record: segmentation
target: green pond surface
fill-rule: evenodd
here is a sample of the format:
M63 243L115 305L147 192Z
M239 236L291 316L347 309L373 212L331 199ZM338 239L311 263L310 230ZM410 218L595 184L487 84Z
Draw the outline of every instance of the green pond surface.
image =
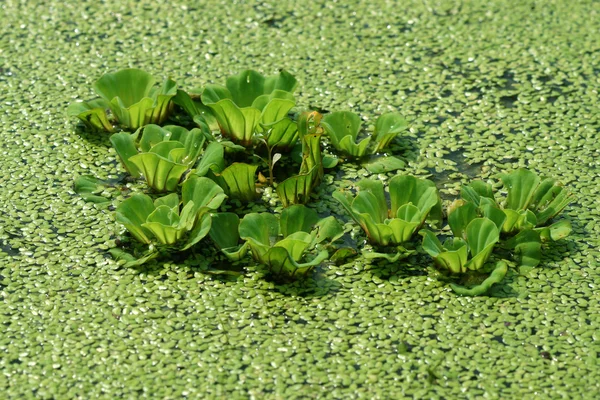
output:
M326 1L30 1L4 0L0 10L0 397L57 399L176 398L279 399L330 398L398 399L403 398L600 398L600 303L600 197L600 2L588 1ZM127 67L143 68L160 79L171 76L184 90L224 81L226 77L249 67L269 75L284 67L299 79L298 109L351 110L360 113L368 127L383 112L398 111L407 117L411 128L394 142L393 152L408 162L400 173L433 178L446 202L456 197L461 184L475 177L484 179L523 166L561 180L577 197L562 215L574 225L571 236L544 250L541 266L526 272L513 266L506 279L486 297L459 297L434 276L430 258L418 254L393 264L356 259L344 265L323 264L306 281L283 285L270 280L251 262L240 276L205 273L226 267L199 251L188 258L125 269L107 254L124 230L115 221L110 207L86 203L73 192L73 178L86 174L117 181L125 175L105 134L85 134L66 114L66 106L76 99L93 99L92 83L103 74ZM352 230L345 240L360 244L366 239L330 196L333 191L369 173L358 165L347 163L329 173L312 206L338 215ZM140 182L112 191L114 205L145 186ZM277 210L278 202L266 200L247 208ZM378 176L387 181L394 173Z

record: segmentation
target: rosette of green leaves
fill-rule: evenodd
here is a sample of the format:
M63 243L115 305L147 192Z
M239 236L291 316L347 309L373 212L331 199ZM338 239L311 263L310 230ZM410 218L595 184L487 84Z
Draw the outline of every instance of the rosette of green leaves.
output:
M441 201L435 184L431 181L410 176L396 176L389 181L389 193L392 204L388 207L385 195L384 187L381 181L363 180L357 183L360 192L354 197L348 192L336 192L332 195L344 208L349 215L362 227L371 243L379 246L398 245L407 241L422 227L427 219L435 223L441 221Z
M471 220L466 217L455 218L449 221L454 232L461 232L460 236L449 238L442 244L433 232L426 230L422 230L423 240L423 249L432 257L437 268L447 273L455 275L462 275L476 271L484 274L489 272L489 276L478 284L468 287L455 284L451 284L452 289L459 294L468 295L481 295L488 291L493 284L501 281L507 273L507 264L503 261L498 262L492 270L485 266L491 255L494 247L500 236L500 232L495 222L487 218L475 218Z
M381 115L376 122L375 131L372 136L368 136L357 142L359 134L361 130L361 121L359 116L355 113L347 111L340 111L325 115L321 123L325 132L330 139L333 146L339 151L353 158L360 158L372 153L376 153L387 147L392 140L401 132L407 128L408 124L399 114L391 113ZM374 143L374 147L370 145Z
M113 132L113 127L106 112L109 108L116 123L127 129L134 130L148 124L161 124L167 119L172 108L172 99L177 93L176 83L169 78L159 87L155 87L155 79L144 70L130 68L103 75L94 85L94 90L101 98L86 102L77 102L70 105L66 113L71 116L76 116L84 122L89 129Z
M248 243L254 259L260 263L267 266L272 273L287 278L294 278L304 276L328 257L328 252L324 246L338 239L343 233L343 228L334 217L320 219L315 211L302 205L295 205L283 210L280 217L267 213L251 213L246 215L239 224L239 236ZM314 255L312 259L308 259L310 253Z
M276 130L278 135L270 134L272 138L269 143L272 147L280 143L291 148L290 142L294 141L295 130L291 121L275 126L279 121L288 120L287 114L295 104L293 93L297 85L296 79L284 70L278 75L266 77L254 70L246 70L227 79L226 86L209 84L204 88L201 98L203 103L211 109L219 125L222 134L234 142L246 147L251 147L255 133ZM289 135L284 138L280 135Z
M219 208L226 196L221 188L209 178L192 176L182 184L182 200L175 192L152 201L148 195L142 194L133 195L118 206L116 212L116 220L124 226L136 240L142 243L152 245L149 254L156 253L161 246L181 251L186 250L197 243L209 233L211 225L211 212ZM139 265L139 263L132 260L133 264L128 265ZM117 249L116 254L122 254Z
M461 197L466 201L474 204L479 214L495 220L504 217L504 221L500 231L510 238L505 245L514 249L521 265L534 267L540 263L542 242L559 240L569 235L572 229L569 221L563 220L550 224L548 223L561 212L573 199L573 195L569 192L553 178L541 178L534 172L521 168L513 172L499 175L507 194L506 197L497 198L490 184L480 181L475 181L461 189Z
M144 128L138 146L134 143L138 133L132 135L124 132L113 134L109 139L126 169L132 176L137 177L143 176L150 187L160 192L175 190L185 172L195 164L202 153L207 133L196 127L190 131L182 127L176 126L169 126L161 127L151 124Z

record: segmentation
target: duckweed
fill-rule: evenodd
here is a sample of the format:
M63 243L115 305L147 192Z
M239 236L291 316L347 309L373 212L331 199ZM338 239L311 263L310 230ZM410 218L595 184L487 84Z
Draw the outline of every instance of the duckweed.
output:
M597 79L599 11L596 3L466 2L408 2L400 9L395 2L310 2L299 8L294 2L229 4L209 0L201 9L192 4L166 2L118 3L45 2L41 4L4 3L0 63L2 147L0 186L0 314L3 330L0 340L0 387L6 398L371 398L538 397L598 398L599 284L600 212L597 207L598 131ZM523 166L558 179L579 196L563 213L573 224L573 235L546 250L539 267L510 275L486 297L457 297L422 267L429 263L424 254L415 254L398 266L356 258L342 265L325 265L306 281L283 284L267 281L253 269L239 276L205 274L220 261L210 254L197 254L178 262L151 263L140 270L122 268L105 254L120 233L109 208L85 202L73 192L73 176L92 175L111 183L125 178L106 137L78 131L62 112L72 100L92 98L91 84L102 74L125 66L143 68L158 78L170 77L183 87L197 87L233 74L242 66L273 75L284 64L300 81L297 104L321 110L350 110L371 117L400 110L409 122L409 130L391 144L389 154L399 154L407 162L402 172L435 181L444 200L457 196L461 184ZM343 215L329 194L371 173L350 164L341 164L336 179L323 178L317 205ZM124 181L121 191L109 193L116 204L145 189L143 183ZM359 228L351 227L350 239L362 244L366 238ZM265 212L263 204L239 205L241 211Z

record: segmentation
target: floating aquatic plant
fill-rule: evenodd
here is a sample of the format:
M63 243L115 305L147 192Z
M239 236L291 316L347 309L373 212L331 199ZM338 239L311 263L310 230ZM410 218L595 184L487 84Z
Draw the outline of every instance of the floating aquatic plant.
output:
M254 135L264 131L267 127L287 118L288 113L295 104L293 93L297 85L296 79L290 74L282 70L279 75L265 77L261 74L252 70L247 70L228 78L225 86L210 84L205 87L201 97L202 103L210 108L218 122L222 134L231 140L245 147L252 147ZM283 133L288 129L282 129Z
M475 218L469 221L468 218L456 218L450 221L453 232L460 232L461 234L448 239L442 244L433 232L426 230L422 230L423 240L423 249L432 257L437 268L443 272L464 277L473 277L472 272L478 272L478 277L482 274L489 273L486 279L479 283L468 287L452 283L451 287L455 292L465 295L480 295L486 293L493 284L502 281L507 271L507 264L503 261L498 262L492 271L485 265L492 253L494 246L499 241L500 233L495 222L487 218Z
M126 169L132 176L137 177L143 176L150 187L160 192L175 190L185 172L192 168L202 153L207 134L200 129L195 128L190 131L182 127L176 126L168 126L162 127L152 124L143 129L141 138L137 146L135 142L138 134L131 134L124 132L115 133L109 138Z
M376 153L387 147L392 140L401 132L406 129L408 125L404 119L399 114L393 113L385 114L379 117L376 123L374 135L365 137L357 143L358 136L361 130L361 121L359 116L355 113L347 111L340 111L328 114L323 117L321 124L332 144L337 150L353 158L361 158L368 154ZM370 147L373 142L374 144L373 148Z
M330 168L334 167L337 163L337 159L323 157L321 147L322 128L320 126L321 114L314 112L306 112L300 115L298 122L298 130L302 146L302 162L300 168L299 174L291 177L285 180L277 186L276 191L284 207L294 204L304 204L308 202L313 189L320 183L323 176L325 167Z
M172 108L172 99L177 93L176 83L168 78L160 87L155 87L155 79L144 70L130 68L103 75L93 86L95 91L101 98L87 102L76 102L70 105L67 111L68 115L79 117L89 129L112 132L114 129L107 112L108 108L116 123L126 129L135 130L148 124L161 124L167 119Z
M358 194L354 197L348 192L334 192L333 197L343 206L346 211L362 228L372 244L382 246L399 245L409 240L423 225L427 219L433 222L439 222L441 218L441 201L434 183L428 180L399 175L391 179L389 183L389 192L391 203L389 208L386 200L384 187L382 181L362 180L357 183L359 190Z
M147 194L135 194L120 204L115 213L117 222L121 223L135 239L142 243L150 245L148 253L138 260L132 259L129 254L127 266L138 265L155 256L162 249L184 251L196 244L208 234L211 226L211 212L219 208L226 196L222 189L214 182L208 178L192 176L182 184L182 199L175 193L168 194L153 201ZM112 253L119 257L123 257L123 252L116 248Z
M286 278L295 278L303 276L310 272L313 268L328 258L328 251L323 246L338 239L343 234L343 229L333 216L320 219L315 211L302 205L294 205L283 210L280 217L267 213L251 213L244 216L239 225L239 237L247 242L254 259L268 267L273 274ZM312 259L308 258L310 254L314 255Z
M497 196L490 184L480 181L475 181L461 189L461 196L463 200L474 205L472 212L496 220L503 217L504 221L500 228L502 233L510 238L505 244L516 251L519 264L533 267L539 264L541 256L541 247L543 242L559 240L569 235L571 231L571 225L569 221L563 220L548 224L573 200L573 195L569 192L553 178L542 179L535 172L522 168L512 172L498 175L507 193L505 197Z

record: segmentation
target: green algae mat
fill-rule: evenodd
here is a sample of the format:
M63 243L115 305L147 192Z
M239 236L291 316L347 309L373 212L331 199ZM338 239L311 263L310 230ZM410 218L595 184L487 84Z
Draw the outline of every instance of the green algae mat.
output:
M0 296L0 393L2 398L276 398L599 398L600 307L598 301L600 241L599 172L600 3L594 2L474 1L340 2L108 2L20 2L9 0L0 5ZM574 228L570 236L545 248L540 265L531 269L511 265L507 278L483 297L459 297L432 273L432 260L420 251L394 263L357 257L341 263L325 262L305 279L286 284L270 280L254 262L233 266L203 248L179 259L152 261L138 268L126 268L109 255L125 232L114 216L114 205L145 188L141 182L123 183L124 172L106 134L88 133L65 113L70 102L94 98L91 86L102 74L129 67L142 68L161 80L170 76L182 88L203 87L249 68L270 75L284 68L298 78L297 107L304 110L353 111L361 115L365 126L374 127L377 115L398 111L407 118L410 128L393 142L390 152L407 162L399 172L433 180L446 204L458 196L462 184L524 167L561 181L576 197L562 214ZM357 164L345 163L327 173L309 205L323 216L331 212L346 226L345 244L359 246L366 238L331 195L366 176L387 183L397 172L374 174ZM114 203L89 204L73 191L74 177L89 174L116 184L107 191ZM267 189L262 200L245 205L245 211L282 211Z

